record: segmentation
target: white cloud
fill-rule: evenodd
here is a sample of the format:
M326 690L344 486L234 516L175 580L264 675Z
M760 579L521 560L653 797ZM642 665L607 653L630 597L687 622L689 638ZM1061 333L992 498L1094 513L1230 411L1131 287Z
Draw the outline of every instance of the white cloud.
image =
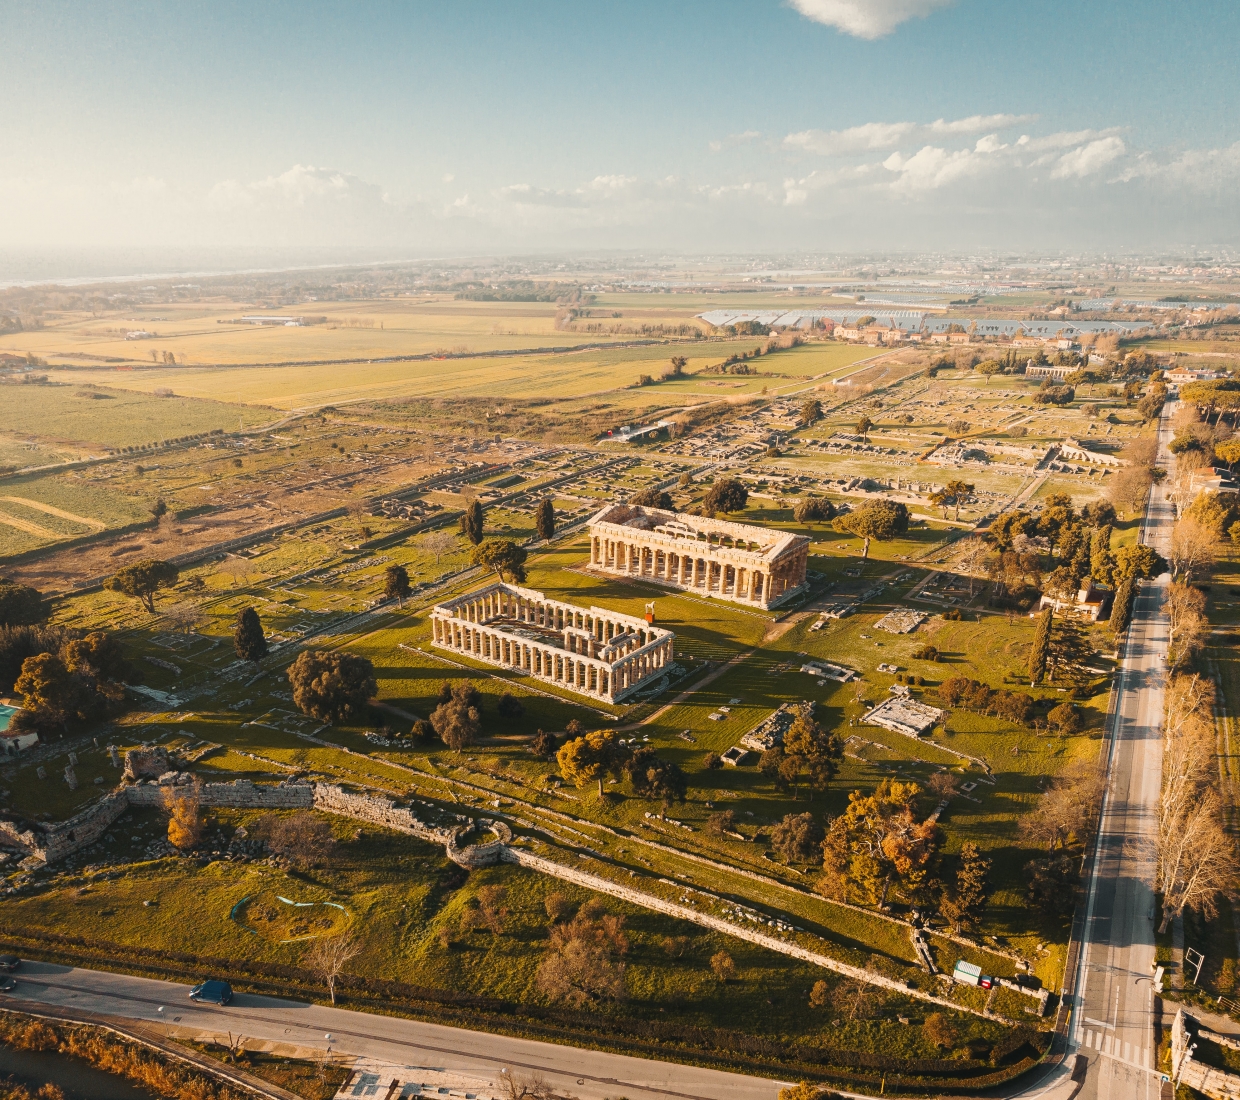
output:
M873 40L884 36L909 19L926 17L933 12L951 4L954 0L789 0L791 6L808 19L837 29L845 33L862 39Z
M1035 138L1023 134L1016 143L1019 148L1031 152L1041 152L1068 148L1101 138L1113 136L1119 132L1117 128L1099 130L1090 129L1075 131L1061 131Z
M789 134L784 139L784 146L830 156L842 156L882 149L892 149L904 143L945 135L965 135L1006 128L1031 119L1029 115L994 114L990 115L977 115L955 120L940 119L930 124L907 122L885 123L873 122L837 131L807 130Z
M892 154L883 163L883 167L899 175L892 186L895 191L914 192L934 190L968 177L979 175L995 162L986 150L960 150L952 151L928 145L908 158L897 152Z
M1126 151L1126 147L1121 139L1112 136L1092 141L1063 155L1050 174L1053 179L1083 178L1095 174Z
M337 170L298 164L279 175L243 184L235 180L226 180L216 184L208 194L208 205L221 210L250 208L301 209L317 205L373 205L387 202L382 189L355 176Z
M1147 153L1141 154L1116 177L1115 182L1132 182L1136 180L1150 180L1196 191L1210 191L1233 187L1240 181L1240 141L1223 148L1186 151L1168 161Z

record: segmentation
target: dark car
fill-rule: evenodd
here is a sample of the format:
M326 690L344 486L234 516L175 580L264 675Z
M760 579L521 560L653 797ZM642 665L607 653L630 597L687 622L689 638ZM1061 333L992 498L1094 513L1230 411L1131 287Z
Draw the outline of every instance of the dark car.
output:
M226 982L219 980L207 980L195 986L190 990L189 997L193 1000L225 1006L232 1000L233 994L230 985Z
M6 993L14 990L17 985L15 979L10 976L0 977L0 992Z
M0 970L9 971L13 971L19 967L21 961L19 957L9 954L0 955Z

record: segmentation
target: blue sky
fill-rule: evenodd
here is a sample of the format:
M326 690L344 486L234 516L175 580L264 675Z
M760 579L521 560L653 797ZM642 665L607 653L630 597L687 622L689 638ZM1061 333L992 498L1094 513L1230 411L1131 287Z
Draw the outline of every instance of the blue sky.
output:
M1240 5L1231 0L1187 0L1172 7L1152 0L725 0L711 3L581 2L56 4L0 2L0 205L0 246L365 246L401 255L636 247L697 251L808 249L1135 249L1238 244L1240 159Z

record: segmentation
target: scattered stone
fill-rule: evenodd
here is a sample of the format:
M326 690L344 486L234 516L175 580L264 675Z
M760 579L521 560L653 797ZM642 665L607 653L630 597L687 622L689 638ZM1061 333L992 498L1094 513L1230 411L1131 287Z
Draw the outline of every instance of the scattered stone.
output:
M68 765L64 770L64 778L71 791L75 791L78 787L78 779L73 765Z

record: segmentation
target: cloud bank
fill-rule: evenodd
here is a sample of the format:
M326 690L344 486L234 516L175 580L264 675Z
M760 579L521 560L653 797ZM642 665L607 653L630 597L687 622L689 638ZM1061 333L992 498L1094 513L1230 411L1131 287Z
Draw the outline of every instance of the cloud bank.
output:
M837 29L848 35L871 41L889 34L901 24L913 18L924 18L935 11L950 5L954 0L790 0L791 6L808 19Z

